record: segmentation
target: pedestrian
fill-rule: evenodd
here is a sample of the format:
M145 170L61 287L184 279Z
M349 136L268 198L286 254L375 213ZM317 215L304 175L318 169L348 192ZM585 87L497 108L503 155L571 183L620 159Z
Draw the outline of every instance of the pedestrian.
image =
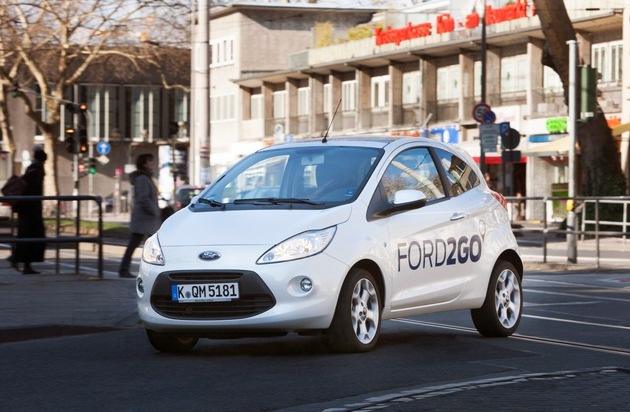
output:
M159 228L161 224L161 211L158 202L158 194L157 189L153 181L153 173L156 167L154 158L152 154L140 154L136 160L136 170L129 175L129 180L132 186L133 194L133 203L129 228L131 235L119 269L119 276L123 278L135 278L130 272L130 267L132 256L135 250L145 238L155 233Z
M13 204L13 210L17 213L18 219L18 223L17 238L45 238L45 228L43 218L43 213L42 200L34 200L32 201L19 201ZM47 155L41 146L36 146L33 151L33 158L31 163L27 168L22 178L27 183L23 193L24 196L43 196L43 189L45 172L44 165L47 159ZM23 262L24 266L22 272L24 275L41 273L32 268L31 262L43 262L45 253L46 246L46 242L37 242L35 243L17 243L11 258L11 263L13 267L19 271L19 264Z

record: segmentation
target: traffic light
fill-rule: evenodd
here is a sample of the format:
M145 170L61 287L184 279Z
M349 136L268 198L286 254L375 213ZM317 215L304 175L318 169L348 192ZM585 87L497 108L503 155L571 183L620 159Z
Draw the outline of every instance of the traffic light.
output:
M86 153L88 150L88 146L87 131L85 127L80 127L79 130L79 149L80 153Z
M590 66L580 66L581 74L581 117L582 120L593 117L596 111L597 97L597 84L598 76L597 69Z
M79 104L75 103L68 103L67 105L66 103L66 107L71 113L75 114L84 113L87 111L87 105L84 103Z
M96 172L96 159L93 157L91 157L87 159L88 161L86 166L89 173L90 174L95 174Z
M71 126L66 126L65 131L65 140L64 140L66 147L68 153L74 154L78 154L80 149L78 143L76 136L75 129Z

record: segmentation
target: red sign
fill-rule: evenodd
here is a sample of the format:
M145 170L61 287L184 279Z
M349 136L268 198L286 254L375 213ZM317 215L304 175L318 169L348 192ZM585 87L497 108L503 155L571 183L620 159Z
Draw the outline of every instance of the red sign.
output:
M380 28L375 28L375 44L378 46L385 44L392 43L399 45L402 41L429 36L433 34L433 25L428 22L414 25L410 23L406 27L393 29L389 26L384 30ZM490 5L486 6L486 24L491 25L521 18L528 17L528 8L531 9L530 16L536 15L535 5L527 0L515 0L517 2L495 9ZM473 29L479 26L481 19L477 12L473 12L466 16L463 22L456 22L449 13L439 14L436 19L436 24L435 33L439 34L448 33L455 31L456 26L468 29Z

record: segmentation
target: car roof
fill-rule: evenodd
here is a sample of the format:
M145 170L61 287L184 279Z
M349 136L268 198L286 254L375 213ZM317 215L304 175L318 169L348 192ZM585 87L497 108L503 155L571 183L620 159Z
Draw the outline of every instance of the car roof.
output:
M361 147L386 148L393 151L397 147L412 143L422 143L431 146L445 149L468 159L470 155L462 148L454 144L443 143L439 141L425 138L396 136L367 136L357 135L355 136L340 136L328 137L324 143L323 138L303 140L287 143L282 143L274 145L261 149L261 151L272 150L280 148L285 148L311 146L325 145L334 146L352 146Z

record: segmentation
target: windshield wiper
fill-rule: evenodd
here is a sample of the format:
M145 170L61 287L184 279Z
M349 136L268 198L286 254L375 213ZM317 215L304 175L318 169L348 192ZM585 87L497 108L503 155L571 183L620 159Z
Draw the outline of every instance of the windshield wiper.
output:
M220 207L221 209L225 209L225 204L221 202L215 200L203 198L199 198L198 201L198 203L202 203L207 204L213 207Z
M292 198L282 198L273 197L269 198L263 198L241 199L236 199L232 202L235 204L299 204L318 205L322 205L322 202L316 202L308 199Z

